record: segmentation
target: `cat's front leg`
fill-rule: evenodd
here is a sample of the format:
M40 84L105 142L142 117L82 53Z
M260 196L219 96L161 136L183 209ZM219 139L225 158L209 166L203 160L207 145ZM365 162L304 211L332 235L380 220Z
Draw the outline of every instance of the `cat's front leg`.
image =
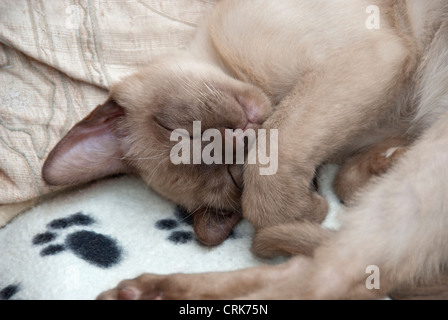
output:
M271 161L278 161L278 167L276 172L268 175L262 174L263 166L258 164L250 165L246 165L244 176L244 186L242 202L243 204L243 213L248 220L253 224L256 230L266 227L290 223L296 221L306 220L321 223L325 218L328 208L328 204L326 199L313 190L310 185L314 175L315 166L311 165L299 165L293 154L285 154L281 148L277 159L271 155Z
M380 119L389 106L394 106L397 98L414 69L414 54L403 39L389 34L382 42L368 38L364 46L371 49L359 48L348 48L347 52L327 61L302 77L294 90L277 107L275 112L264 124L268 136L273 133L279 134L277 145L272 145L271 139L266 139L266 151L278 150L278 169L270 175L261 175L262 164L247 165L244 172L243 215L254 224L256 229L303 219L319 222L324 218L327 207L324 199L310 189L315 170L321 164L368 129Z
M269 287L272 283L285 277L285 271L290 269L289 264L273 265L269 265L227 272L204 273L190 274L172 274L168 275L144 274L134 279L122 281L114 288L100 294L97 299L104 300L181 300L232 299L243 298L247 296Z

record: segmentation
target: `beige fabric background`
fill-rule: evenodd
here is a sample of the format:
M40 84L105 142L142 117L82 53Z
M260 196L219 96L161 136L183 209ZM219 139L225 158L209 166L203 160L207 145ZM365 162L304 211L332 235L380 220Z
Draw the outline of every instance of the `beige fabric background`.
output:
M18 213L26 209L44 195L57 190L45 184L41 177L41 168L48 153L72 126L106 98L108 88L126 74L133 72L156 56L186 45L191 38L199 21L212 7L215 1L211 0L118 0L111 1L85 0L0 0L0 227Z

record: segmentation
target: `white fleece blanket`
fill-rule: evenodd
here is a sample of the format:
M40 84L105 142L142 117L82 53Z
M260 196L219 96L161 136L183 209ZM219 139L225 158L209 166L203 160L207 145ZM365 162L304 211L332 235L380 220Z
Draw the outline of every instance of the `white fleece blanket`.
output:
M268 260L260 259L249 253L254 230L248 221L242 221L227 240L219 246L211 248L202 246L195 240L191 223L187 215L174 205L156 195L138 178L125 176L101 181L80 189L64 193L35 207L18 217L0 231L0 299L93 299L101 292L115 286L122 279L135 277L145 272L164 274L180 272L187 273L233 270L269 263L281 263L283 258ZM331 183L337 168L329 165L320 174L321 193L330 200L330 213L325 225L331 228L338 228L336 215L340 211L339 202L332 192Z

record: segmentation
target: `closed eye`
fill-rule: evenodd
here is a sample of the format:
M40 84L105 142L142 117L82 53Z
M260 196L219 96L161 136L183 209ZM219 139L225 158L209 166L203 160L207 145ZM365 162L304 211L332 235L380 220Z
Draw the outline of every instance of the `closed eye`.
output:
M174 130L162 124L159 119L155 116L154 115L153 120L154 122L163 129L169 131L169 132L173 132Z
M163 124L162 123L156 116L153 116L153 121L161 128L171 133L175 131L175 129L172 129L167 126L166 126ZM189 138L191 140L193 140L193 137L190 133Z

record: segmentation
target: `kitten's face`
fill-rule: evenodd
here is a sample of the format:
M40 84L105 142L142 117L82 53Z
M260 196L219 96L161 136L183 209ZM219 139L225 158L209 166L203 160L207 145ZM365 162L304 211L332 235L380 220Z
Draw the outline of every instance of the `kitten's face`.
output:
M203 238L208 238L211 230L204 230L213 226L208 220L218 218L210 215L222 215L222 222L228 225L233 225L240 219L243 165L231 164L193 164L193 139L190 140L190 164L173 164L170 157L171 150L179 141L170 141L171 132L177 129L185 129L189 134L189 138L193 138L193 121L201 121L201 132L211 128L218 129L224 135L225 129L238 129L257 128L268 118L272 111L269 101L263 93L254 87L232 79L210 67L197 63L165 63L143 70L139 75L130 78L113 88L111 96L118 104L123 106L126 114L121 124L125 131L124 145L128 147L125 158L129 163L152 188L165 197L183 206L190 212L197 213L194 220L201 226L195 227L196 233L206 234ZM215 242L215 240L201 239L205 242ZM210 143L202 142L201 149Z
M65 149L82 149L81 153L90 152L99 146L110 145L107 150L96 151L92 156L98 158L108 156L115 159L122 158L121 162L113 163L102 161L99 166L102 171L93 176L84 169L89 179L111 174L103 171L106 166L119 168L115 172L133 171L138 173L152 189L168 199L184 207L193 214L196 234L201 241L207 244L216 244L222 242L233 227L241 218L241 201L243 165L233 164L193 164L193 144L200 140L193 140L193 121L201 121L201 132L210 129L218 129L224 138L225 129L257 129L272 113L270 101L260 90L255 87L233 79L211 66L199 62L182 60L158 62L119 83L112 88L109 101L105 105L101 106L82 122L77 125L79 133L74 128L54 150L55 154ZM173 164L170 155L172 149L179 141L170 141L172 131L183 128L189 133L186 141L190 140L190 164ZM51 183L58 180L53 173L58 171L53 164L59 162L56 155L50 155L44 168L44 178ZM76 147L80 138L91 146ZM89 168L93 167L91 158L85 157ZM208 141L201 144L201 149L211 143ZM64 157L68 157L69 152L65 151ZM88 135L88 139L79 137Z
M121 125L126 131L124 144L129 147L124 157L151 187L164 196L183 206L192 213L202 207L214 208L219 212L227 213L240 210L240 200L242 184L242 165L211 164L173 164L170 158L171 150L179 141L170 141L171 132L177 129L185 129L193 138L193 121L201 121L201 132L211 128L220 130L224 134L225 129L243 129L260 127L272 112L269 101L263 93L254 87L232 79L205 65L186 63L167 63L151 67L143 71L136 77L131 77L112 89L112 98L125 109L126 114ZM191 163L193 155L192 148L194 141L191 140ZM203 147L211 142L203 142Z

